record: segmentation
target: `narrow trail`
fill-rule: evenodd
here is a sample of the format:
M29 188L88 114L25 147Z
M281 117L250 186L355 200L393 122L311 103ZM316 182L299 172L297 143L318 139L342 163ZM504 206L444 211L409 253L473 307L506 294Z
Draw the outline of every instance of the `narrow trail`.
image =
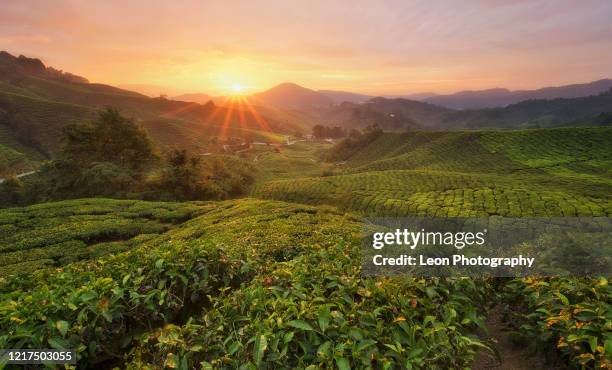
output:
M37 171L29 171L17 175L14 177L19 178L24 177L35 173ZM2 184L5 180L6 179L0 178L0 184Z
M489 336L494 342L490 344L495 347L499 355L499 359L491 351L481 350L477 355L476 359L471 368L474 370L547 370L560 369L556 366L545 365L543 358L531 354L527 346L521 346L513 343L507 330L508 328L502 318L503 316L501 306L497 304L489 313L486 323Z

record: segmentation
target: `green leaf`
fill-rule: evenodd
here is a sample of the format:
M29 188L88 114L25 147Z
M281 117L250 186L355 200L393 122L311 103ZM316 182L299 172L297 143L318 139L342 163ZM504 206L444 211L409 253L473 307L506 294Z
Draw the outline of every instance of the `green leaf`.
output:
M425 288L425 291L428 297L431 298L432 298L438 295L437 291L436 290L434 287L429 286Z
M294 332L289 332L284 335L283 340L284 343L290 343L294 336Z
M357 345L357 350L358 352L364 350L364 349L373 345L377 343L375 340L370 339L367 339L360 341L358 347Z
M292 327L300 329L307 331L314 331L314 328L308 323L302 320L293 320L287 323L287 324Z
M319 326L322 332L326 332L325 331L329 325L329 324L331 317L329 310L330 309L326 309L319 314L318 321Z
M591 349L591 352L595 353L597 349L597 344L598 340L597 337L591 336L590 336L588 340L589 341L589 345Z
M104 310L106 311L102 311L101 314L106 320L106 321L110 323L111 321L112 323L112 318L111 314L108 311Z
M69 328L69 324L68 322L63 320L58 320L55 325L58 330L61 334L63 336L65 336Z
M612 355L612 339L607 339L604 344L604 352L607 356Z
M423 348L417 347L415 348L414 348L408 352L407 357L410 359L416 358L418 356L423 352Z
M255 341L254 348L253 356L255 361L256 366L259 366L264 357L264 353L267 347L267 341L266 337L262 334L257 337Z
M435 316L429 315L428 315L424 318L423 325L423 326L427 326L428 323L432 322L432 323L436 321L436 320Z
M228 348L228 353L230 356L234 354L240 347L240 343L238 342L233 342Z
M327 341L318 347L317 351L317 355L322 358L327 358L331 353L331 347L332 343L329 341Z
M86 292L80 295L80 298L82 302L86 302L97 297L97 293L96 295L95 293L90 291L91 292Z
M345 358L340 357L335 359L336 363L336 364L339 370L348 370L352 369L350 367L349 361Z
M567 297L561 293L557 292L556 295L563 304L568 305L569 305L569 301Z
M68 349L70 348L70 344L63 338L59 337L53 337L48 340L49 345L53 348L56 349Z

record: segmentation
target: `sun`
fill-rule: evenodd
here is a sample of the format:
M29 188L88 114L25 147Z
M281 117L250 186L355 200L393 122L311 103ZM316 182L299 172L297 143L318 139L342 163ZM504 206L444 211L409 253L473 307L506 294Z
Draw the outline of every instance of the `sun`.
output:
M233 83L231 87L232 91L236 94L241 93L243 88L242 85L239 83Z

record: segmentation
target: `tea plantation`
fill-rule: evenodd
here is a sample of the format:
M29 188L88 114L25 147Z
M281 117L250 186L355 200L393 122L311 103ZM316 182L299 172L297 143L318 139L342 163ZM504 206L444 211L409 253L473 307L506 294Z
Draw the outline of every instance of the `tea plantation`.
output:
M585 128L546 130L462 132L422 132L402 134L384 134L345 163L339 163L340 173L335 176L318 176L268 181L257 185L253 191L259 197L315 204L328 204L369 215L432 215L444 217L501 215L514 217L533 216L609 216L612 212L612 128Z
M257 169L250 197L224 201L171 203L101 199L82 199L0 210L0 348L71 348L77 350L80 368L234 368L251 369L304 368L469 369L479 351L495 358L495 344L484 335L487 309L496 302L511 308L514 337L535 344L540 353L550 353L566 367L601 368L612 367L612 290L606 277L591 279L554 278L490 280L466 278L361 277L359 246L363 215L508 216L611 216L612 210L612 128L580 129L384 134L344 162L324 163L319 158L332 144L304 142L280 147L255 146L241 155Z

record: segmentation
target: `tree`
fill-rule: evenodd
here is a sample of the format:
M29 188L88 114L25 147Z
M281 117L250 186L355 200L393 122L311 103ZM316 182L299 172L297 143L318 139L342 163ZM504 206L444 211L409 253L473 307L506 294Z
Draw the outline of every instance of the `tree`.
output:
M108 108L100 113L97 119L90 123L69 125L64 129L63 145L57 158L41 168L40 174L41 182L33 196L45 199L58 199L88 196L124 196L128 193L141 190L145 173L157 158L153 150L153 145L145 131L114 109Z
M23 196L24 186L21 180L13 176L8 178L4 182L0 184L0 204L9 204L14 205L18 204L23 200Z
M326 135L325 128L325 127L321 125L315 125L312 129L313 136L316 138L320 139L325 138L325 133Z
M61 151L61 158L69 160L80 167L86 167L96 162L109 162L127 169L138 170L146 166L156 158L153 149L153 145L145 131L131 120L124 117L115 109L108 108L99 114L99 118L90 124L68 125L64 131L64 144Z
M162 175L161 182L158 187L173 199L183 200L202 199L214 198L214 191L208 187L203 178L200 159L196 157L189 157L188 153L184 150L174 150L167 155L166 163L167 163Z

